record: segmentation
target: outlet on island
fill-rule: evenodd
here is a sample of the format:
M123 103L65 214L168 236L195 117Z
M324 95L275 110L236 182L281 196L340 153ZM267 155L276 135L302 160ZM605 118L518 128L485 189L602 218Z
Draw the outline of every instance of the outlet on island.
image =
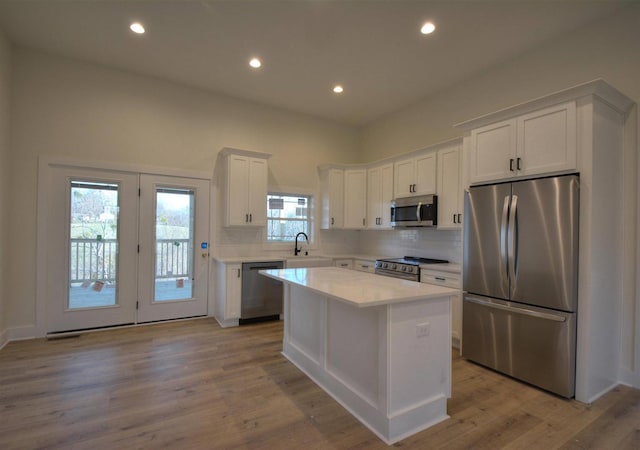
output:
M416 336L417 338L421 338L429 336L430 332L430 323L428 322L423 322L425 323L417 324L416 327Z

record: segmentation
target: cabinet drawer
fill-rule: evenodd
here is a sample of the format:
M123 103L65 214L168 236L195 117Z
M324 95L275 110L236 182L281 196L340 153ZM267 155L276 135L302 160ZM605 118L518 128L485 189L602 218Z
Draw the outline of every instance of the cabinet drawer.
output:
M445 272L428 270L421 270L420 279L422 283L434 284L435 285L440 285L457 289L461 289L461 275L456 273Z
M336 259L335 262L335 266L337 267L351 269L353 268L353 260L351 259Z
M354 269L360 271L374 273L375 271L375 262L373 261L361 260L355 260L354 263Z

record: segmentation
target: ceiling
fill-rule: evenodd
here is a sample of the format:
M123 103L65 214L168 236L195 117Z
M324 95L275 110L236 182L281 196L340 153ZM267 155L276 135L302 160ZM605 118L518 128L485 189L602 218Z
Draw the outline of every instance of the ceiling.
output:
M459 82L557 37L612 13L634 0L291 0L284 1L266 0L0 0L0 27L15 44L173 81L186 85L358 126L415 103ZM132 21L142 22L147 30L144 35L136 35L127 28ZM420 35L419 28L426 21L433 21L437 28L432 35ZM255 71L248 66L249 59L255 55L263 60L263 67ZM343 84L345 91L338 96L331 91L335 84Z

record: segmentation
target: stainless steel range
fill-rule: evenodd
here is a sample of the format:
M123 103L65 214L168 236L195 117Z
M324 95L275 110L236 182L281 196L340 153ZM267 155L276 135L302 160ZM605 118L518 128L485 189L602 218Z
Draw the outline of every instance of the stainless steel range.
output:
M433 264L448 263L447 260L434 259L411 256L406 256L403 258L375 260L375 273L381 275L393 277L413 281L420 281L420 264Z

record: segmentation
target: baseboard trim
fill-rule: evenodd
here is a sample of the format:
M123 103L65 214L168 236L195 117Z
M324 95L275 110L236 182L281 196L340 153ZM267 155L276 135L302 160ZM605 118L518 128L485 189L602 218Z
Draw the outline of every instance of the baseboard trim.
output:
M9 341L7 330L5 329L0 332L0 349L1 351L4 347Z
M640 389L640 372L634 372L630 370L626 369L622 369L621 374L621 379L620 383L626 386L632 387L633 388Z
M11 327L7 329L8 341L14 341L34 339L37 337L37 333L36 326L32 325L23 326Z

